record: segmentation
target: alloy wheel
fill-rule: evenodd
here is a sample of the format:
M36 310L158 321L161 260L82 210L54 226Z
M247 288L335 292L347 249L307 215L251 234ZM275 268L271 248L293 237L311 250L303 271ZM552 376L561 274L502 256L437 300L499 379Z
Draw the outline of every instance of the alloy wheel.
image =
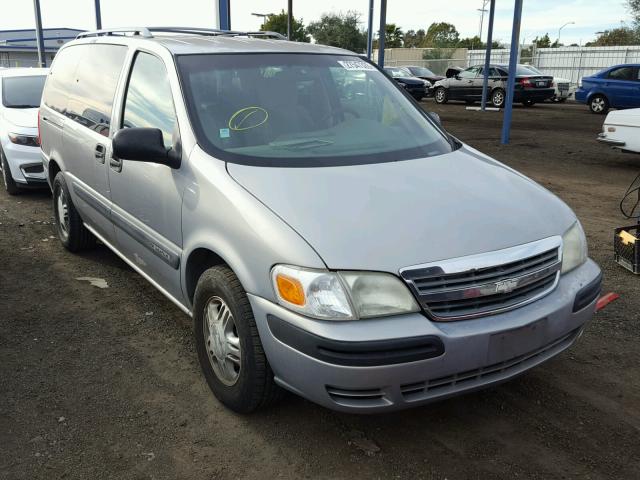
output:
M60 230L61 234L64 239L68 238L70 229L69 222L69 208L67 198L63 189L61 188L58 190L56 202L56 212L57 220Z
M601 97L596 97L591 101L592 110L597 113L604 111L605 107L605 100Z
M205 307L203 318L203 330L205 343L210 364L217 378L224 384L228 386L234 385L238 380L241 368L241 345L233 315L229 307L222 298L215 296L209 299Z

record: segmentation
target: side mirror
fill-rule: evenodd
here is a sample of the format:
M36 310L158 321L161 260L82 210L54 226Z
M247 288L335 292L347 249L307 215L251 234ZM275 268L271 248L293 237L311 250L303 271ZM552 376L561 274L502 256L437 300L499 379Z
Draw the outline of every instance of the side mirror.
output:
M442 123L440 115L438 113L430 111L426 112L426 113L432 121L436 123L438 126L442 126Z
M462 77L458 74L455 74L454 77L456 80L460 80L461 78Z
M165 147L162 133L160 129L154 128L123 128L114 135L112 142L113 155L119 159L126 160L163 164L173 168L179 168L180 162L180 145L179 141L175 142L176 147L169 149Z

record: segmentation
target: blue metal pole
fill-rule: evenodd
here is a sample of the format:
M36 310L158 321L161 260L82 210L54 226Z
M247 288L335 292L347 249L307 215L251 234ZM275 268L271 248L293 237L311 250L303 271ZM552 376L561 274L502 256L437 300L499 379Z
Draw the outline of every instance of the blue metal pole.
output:
M503 124L501 144L509 144L512 116L513 102L515 86L515 81L518 57L519 41L521 23L523 0L515 0L514 13L509 66L505 110Z
M382 69L384 66L385 49L386 27L386 18L387 0L381 0L380 21L379 39L378 52L378 64Z
M373 32L373 26L374 4L374 0L369 0L368 28L367 29L367 57L370 61L372 56Z
M219 28L222 30L231 30L230 15L230 0L217 0L218 4L219 24Z
M95 0L94 5L95 3L95 8L96 28L97 30L101 30L102 28L101 15L101 11L100 0Z
M488 32L487 37L487 45L485 57L485 64L483 72L484 74L481 107L483 111L486 109L488 84L488 80L490 71L492 44L493 29L494 25L495 4L495 0L491 0L490 8Z

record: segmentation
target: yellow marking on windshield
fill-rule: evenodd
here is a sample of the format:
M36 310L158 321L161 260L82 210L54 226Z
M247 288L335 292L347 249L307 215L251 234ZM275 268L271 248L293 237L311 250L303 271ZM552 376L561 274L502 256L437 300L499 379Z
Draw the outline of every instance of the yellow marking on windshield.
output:
M230 130L237 131L243 131L255 128L260 126L267 122L269 115L265 109L255 106L250 106L239 110L234 113L229 120L228 125Z

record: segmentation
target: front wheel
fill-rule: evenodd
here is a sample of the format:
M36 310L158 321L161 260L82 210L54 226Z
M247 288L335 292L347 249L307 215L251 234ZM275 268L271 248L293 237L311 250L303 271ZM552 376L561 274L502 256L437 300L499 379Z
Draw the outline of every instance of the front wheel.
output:
M491 97L492 104L497 108L503 108L505 104L506 97L505 96L505 91L502 89L498 88L493 91Z
M605 114L609 109L609 103L607 99L604 95L594 95L589 102L589 107L592 113L599 114Z
M282 390L275 384L274 377L266 358L249 301L243 288L235 274L226 266L216 266L205 271L199 279L195 292L193 316L196 345L199 361L208 384L214 395L230 409L239 413L250 413L273 403L282 395Z
M435 92L434 98L435 98L436 103L441 104L446 104L448 101L448 95L447 90L443 87L439 87Z
M13 178L7 161L1 149L0 151L0 167L2 171L3 183L5 189L9 195L16 195L20 193L20 189Z

